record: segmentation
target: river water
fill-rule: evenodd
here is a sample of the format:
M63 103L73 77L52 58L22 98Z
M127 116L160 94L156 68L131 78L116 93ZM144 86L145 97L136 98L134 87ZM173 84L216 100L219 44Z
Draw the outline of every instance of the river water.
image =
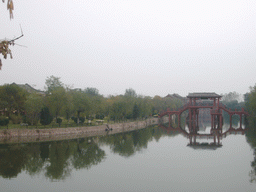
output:
M197 145L190 145L190 140L187 135L178 131L165 129L157 126L147 128L126 133L111 135L106 134L105 136L61 141L56 141L40 143L6 144L0 144L0 191L112 191L142 191L244 191L256 191L256 177L255 173L256 167L255 149L256 149L255 135L238 131L231 131L220 139L219 145L212 145L214 139L210 137L196 138ZM210 133L210 127L206 126L201 132Z

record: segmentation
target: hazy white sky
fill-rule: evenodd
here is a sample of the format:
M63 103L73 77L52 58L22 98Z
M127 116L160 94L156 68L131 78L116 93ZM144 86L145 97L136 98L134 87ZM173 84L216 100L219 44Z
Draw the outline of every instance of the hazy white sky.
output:
M123 94L125 89L132 88L139 94L150 96L158 95L164 96L170 93L177 93L185 97L190 92L215 92L219 94L234 91L242 94L249 91L249 86L254 86L256 82L256 0L132 0L92 0L88 1L66 0L47 0L43 1L27 0L14 0L14 19L10 21L6 8L6 4L0 3L1 20L0 40L6 38L11 39L20 35L20 23L25 36L15 43L27 46L27 48L17 46L11 47L14 59L2 60L3 66L0 72L0 84L16 82L20 84L27 83L33 85L38 89L43 89L46 77L53 75L61 78L62 82L77 88L94 87L98 89L101 94Z

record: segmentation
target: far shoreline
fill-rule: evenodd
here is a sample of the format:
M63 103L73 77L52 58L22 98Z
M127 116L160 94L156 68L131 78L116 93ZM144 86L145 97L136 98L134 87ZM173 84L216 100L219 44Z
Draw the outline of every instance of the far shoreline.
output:
M147 118L149 119L139 121L111 124L105 124L97 126L75 127L62 128L40 129L10 129L0 130L0 144L9 144L22 143L41 142L65 140L97 136L107 135L130 131L145 128L149 126L158 124L158 118ZM106 130L109 128L111 130Z

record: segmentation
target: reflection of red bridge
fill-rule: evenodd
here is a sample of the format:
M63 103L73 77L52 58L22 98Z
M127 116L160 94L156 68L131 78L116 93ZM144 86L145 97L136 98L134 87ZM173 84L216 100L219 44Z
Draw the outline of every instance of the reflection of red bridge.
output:
M209 134L205 133L192 132L189 131L191 130L189 127L189 130L183 129L180 127L175 128L173 127L166 127L165 125L161 124L159 124L159 127L168 133L173 132L178 132L180 133L189 139L189 143L188 146L190 146L194 148L213 149L215 149L222 146L220 142L221 139L226 137L229 135L239 135L237 134L244 135L246 130L247 129L240 128L236 129L232 128L230 128L224 132L222 132L222 129L215 129L211 128L211 130ZM201 143L197 142L197 139L213 139L213 142L211 143Z
M176 110L171 111L170 109L167 109L167 111L163 112L159 115L159 118L164 117L162 116L168 115L169 117L169 124L171 121L171 116L175 114L178 118L178 128L180 125L180 121L181 115L184 111L188 110L189 112L189 120L191 124L193 120L197 120L198 123L198 121L199 109L204 108L209 108L211 117L212 127L217 127L215 126L221 127L223 122L222 111L222 110L228 113L230 117L230 127L232 127L232 116L236 114L240 116L240 129L242 126L242 116L245 115L250 115L243 109L240 111L236 111L238 110L233 111L229 109L224 105L220 102L220 100L221 96L215 93L190 93L187 97L189 100L189 102L180 108Z

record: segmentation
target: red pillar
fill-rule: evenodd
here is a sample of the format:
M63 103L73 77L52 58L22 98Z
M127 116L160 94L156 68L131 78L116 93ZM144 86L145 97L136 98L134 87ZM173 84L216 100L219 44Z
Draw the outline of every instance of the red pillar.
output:
M213 115L211 115L211 128L213 128Z
M197 115L196 113L197 117L197 121L196 119L197 123L197 127L199 125L198 120L199 122L199 109L197 109Z
M181 119L180 114L178 114L178 128L180 128L180 123Z
M230 128L232 128L232 114L228 114L230 115Z
M240 114L240 128L242 128L242 114Z
M192 111L190 107L189 109L189 127L191 130L191 121L192 113L191 115Z
M169 127L171 127L171 115L169 113Z

